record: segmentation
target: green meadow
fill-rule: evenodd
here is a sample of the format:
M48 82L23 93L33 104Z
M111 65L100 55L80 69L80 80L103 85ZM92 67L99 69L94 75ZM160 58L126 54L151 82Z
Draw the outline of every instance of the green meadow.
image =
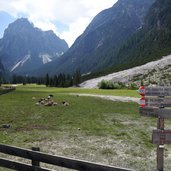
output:
M0 126L4 124L9 124L12 126L8 129L0 128L0 143L7 144L20 147L29 148L33 146L40 146L41 151L56 155L60 155L77 158L90 161L122 167L131 168L135 170L143 171L149 169L153 169L156 167L155 154L156 147L151 142L151 132L156 126L156 118L147 118L139 116L139 105L132 102L115 102L93 97L86 97L75 95L70 95L70 93L76 93L110 95L122 96L139 97L138 93L134 90L107 90L91 89L69 88L51 88L43 86L29 85L18 85L15 91L0 96ZM48 106L36 105L36 102L41 98L46 97L50 94L54 95L53 100L58 103L56 106ZM166 165L169 169L169 151L167 148L166 155ZM63 106L62 101L68 102L70 106ZM170 121L165 124L169 127Z
M105 124L104 121L106 117L110 117L114 115L120 115L120 113L124 113L125 117L132 116L134 120L139 116L137 115L138 109L138 105L133 103L129 103L113 102L96 98L88 97L84 97L73 95L68 95L68 93L81 93L111 95L124 96L124 92L127 90L110 90L108 91L95 89L93 90L89 89L69 88L47 88L44 86L34 86L36 85L22 86L18 86L16 91L0 96L1 111L0 114L1 119L0 124L11 124L12 128L8 130L5 130L4 134L1 134L1 142L6 143L22 144L23 142L27 141L31 142L35 140L39 140L43 135L35 133L37 132L44 130L51 132L56 131L73 131L78 128L84 133L92 135L98 135L115 134L111 125ZM37 101L42 98L47 98L49 94L53 95L53 100L59 104L56 106L43 106L35 105ZM136 96L136 92L131 90L125 94L127 96ZM61 102L65 101L69 103L69 106L63 106ZM36 134L30 136L24 133L30 131ZM122 126L118 123L117 128ZM20 139L17 137L21 135Z

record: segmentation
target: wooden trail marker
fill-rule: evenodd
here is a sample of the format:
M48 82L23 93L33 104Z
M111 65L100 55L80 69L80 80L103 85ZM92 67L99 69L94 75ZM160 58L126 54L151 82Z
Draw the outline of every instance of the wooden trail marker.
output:
M152 136L152 140L153 144L171 144L171 130L153 130Z
M157 98L149 98L145 97L145 106L152 107L171 107L171 98L159 98L161 97Z
M147 87L141 86L139 90L138 90L141 95L150 96L171 96L171 87ZM143 87L145 88L142 88Z
M171 130L164 130L164 118L171 119L171 110L163 108L166 107L171 107L171 98L167 97L166 99L165 96L171 96L171 87L147 87L141 86L138 91L141 96L142 96L140 100L140 105L139 114L140 112L141 116L154 117L158 118L157 123L157 130L153 130L152 137L152 142L155 144L157 144L157 171L164 171L164 144L171 144ZM153 98L151 97L145 97L147 96L157 96Z
M162 118L171 119L171 111L170 109L158 108L147 107L143 108L139 108L139 113L142 115L140 116L155 117L157 118L158 117Z

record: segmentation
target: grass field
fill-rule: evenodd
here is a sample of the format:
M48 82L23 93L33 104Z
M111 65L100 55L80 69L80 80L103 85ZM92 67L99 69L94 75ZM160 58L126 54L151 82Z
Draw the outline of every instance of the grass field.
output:
M43 86L39 86L32 84L30 85L24 86L20 86L20 91L27 91L25 90L33 92L34 91L42 92L61 93L65 93L63 94L71 93L75 93L94 94L107 95L122 96L139 97L141 96L136 92L138 91L134 90L120 89L107 90L101 89L92 89L76 88L46 88L46 87L42 85Z
M128 103L118 102L114 102L97 98L90 97L72 96L67 93L81 93L126 96L137 97L139 96L135 90L96 90L73 88L47 88L43 86L27 85L29 86L18 86L16 91L0 96L0 125L5 124L11 124L11 128L7 129L0 128L0 143L29 148L33 146L39 146L43 152L71 157L108 164L123 167L131 168L138 171L150 170L155 169L155 146L151 144L151 132L156 126L156 119L140 117L138 111L138 104L129 102ZM35 104L40 98L49 96L47 95L52 94L54 95L53 100L59 103L58 105L49 107L45 106L39 106ZM165 163L168 170L171 169L169 165L169 160L170 152L168 147L165 155L166 159ZM62 101L68 102L70 106L62 106ZM165 124L169 127L170 121Z

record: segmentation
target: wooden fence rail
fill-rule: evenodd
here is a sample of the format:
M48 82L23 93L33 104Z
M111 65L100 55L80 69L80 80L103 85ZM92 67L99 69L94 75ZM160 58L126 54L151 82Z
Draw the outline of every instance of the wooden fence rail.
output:
M14 161L1 158L0 159L0 166L3 167L10 169L16 170L19 171L50 171L52 170L42 168L35 166L33 166L26 164L18 162L16 162Z
M3 153L32 160L32 165L24 164L25 163L16 162L11 160L0 158L0 167L10 168L11 169L21 171L51 171L49 170L44 168L38 167L40 166L33 165L33 163L37 163L41 162L58 166L76 170L85 171L132 171L129 169L121 168L105 165L97 164L92 162L88 162L83 160L78 160L70 158L68 158L60 156L56 156L47 154L40 152L15 147L2 144L0 144L0 152Z
M6 94L12 91L16 90L16 87L7 87L9 88L5 87L6 88L3 87L0 92L0 95Z

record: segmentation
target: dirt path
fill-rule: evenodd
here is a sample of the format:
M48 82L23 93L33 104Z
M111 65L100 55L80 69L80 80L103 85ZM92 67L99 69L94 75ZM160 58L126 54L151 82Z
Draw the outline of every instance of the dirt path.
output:
M121 96L117 96L103 95L89 94L85 94L73 93L69 93L70 95L83 96L96 97L108 100L114 101L129 102L134 102L139 103L139 98L131 97Z

